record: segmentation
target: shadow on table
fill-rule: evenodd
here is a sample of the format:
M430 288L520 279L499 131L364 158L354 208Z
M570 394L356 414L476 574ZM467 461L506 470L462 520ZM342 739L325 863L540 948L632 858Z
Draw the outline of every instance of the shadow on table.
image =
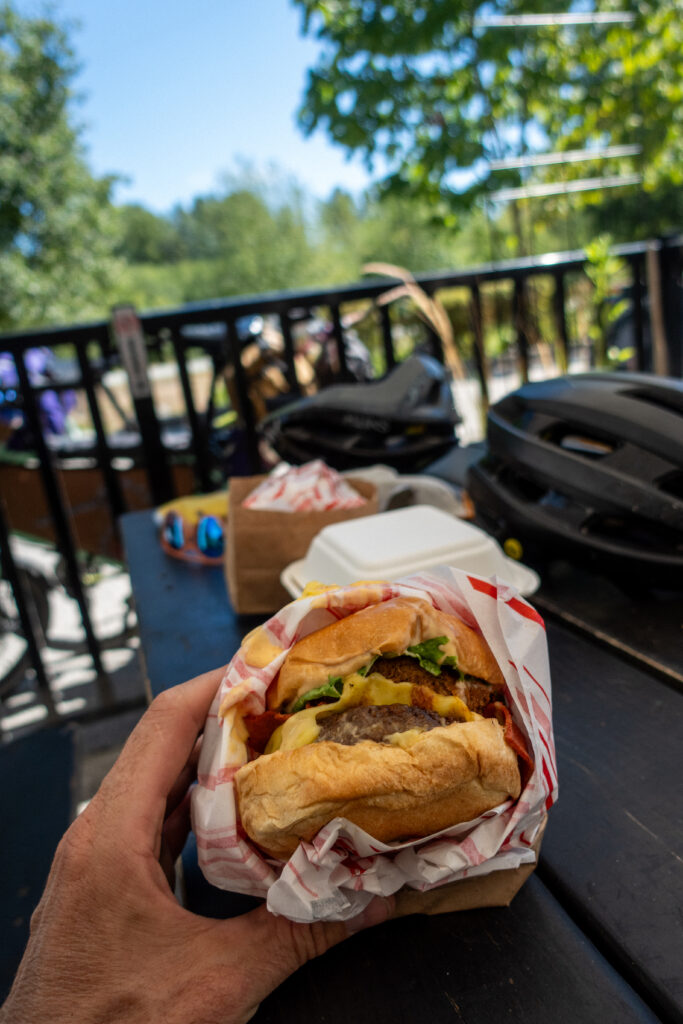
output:
M75 732L72 726L42 730L0 747L0 768L4 782L1 790L0 805L3 839L0 845L0 927L3 937L3 954L0 960L0 1004L5 1000L29 937L30 918L41 896L53 856L60 839L72 820L74 799Z

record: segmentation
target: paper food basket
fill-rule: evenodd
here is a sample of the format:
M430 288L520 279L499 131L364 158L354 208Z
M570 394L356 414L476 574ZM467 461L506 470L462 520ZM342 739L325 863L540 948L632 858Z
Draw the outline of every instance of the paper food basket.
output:
M268 477L260 476L231 478L229 486L230 509L224 560L226 584L234 610L240 614L270 614L290 599L280 580L281 571L293 560L304 556L313 538L327 525L377 513L378 507L376 487L367 481L348 478L348 482L364 498L364 504L358 507L296 512L244 508L243 501Z

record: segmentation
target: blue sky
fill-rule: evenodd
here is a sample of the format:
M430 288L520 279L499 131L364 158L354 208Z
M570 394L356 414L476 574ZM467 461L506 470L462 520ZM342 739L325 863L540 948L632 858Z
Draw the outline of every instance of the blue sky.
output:
M77 20L81 25L69 35L83 69L74 84L85 97L75 113L85 127L83 136L91 168L97 175L116 172L129 178L128 184L116 187L116 202L138 201L160 213L216 187L223 172L235 172L241 159L263 172L272 164L290 173L314 195L325 197L337 184L357 192L370 181L358 157L350 161L319 132L305 140L295 124L295 113L304 89L307 68L314 63L320 45L313 39L300 37L301 12L287 0L53 0L53 8L60 20ZM39 1L17 0L17 8L28 15L45 9Z

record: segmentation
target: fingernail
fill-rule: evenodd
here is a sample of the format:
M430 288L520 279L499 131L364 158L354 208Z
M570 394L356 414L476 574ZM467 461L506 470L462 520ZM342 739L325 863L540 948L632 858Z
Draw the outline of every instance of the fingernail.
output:
M393 912L394 906L394 901L392 897L385 898L381 897L375 897L360 914L348 920L346 923L347 930L349 935L354 934L365 929L382 923L388 919Z

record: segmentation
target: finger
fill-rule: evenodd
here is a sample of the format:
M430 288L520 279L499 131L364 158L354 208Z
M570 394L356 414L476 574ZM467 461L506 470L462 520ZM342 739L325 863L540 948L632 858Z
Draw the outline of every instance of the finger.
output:
M387 898L375 897L360 915L346 922L319 922L312 924L297 924L270 913L264 905L239 918L221 922L220 926L230 947L239 942L241 962L253 970L248 987L250 1003L243 1011L253 1013L261 1001L307 961L322 954L332 947L360 930L385 922L394 913L395 903L392 897Z
M191 795L189 791L164 823L161 838L162 843L167 850L172 860L175 861L182 852L190 830L191 816L190 817Z
M168 819L173 813L176 808L184 799L190 786L197 779L197 769L202 737L200 736L194 746L187 763L182 769L167 798L165 813L165 819Z
M135 727L117 761L105 780L98 795L100 805L107 803L116 809L113 824L122 838L145 835L148 840L158 836L169 796L177 792L180 777L190 761L197 738L204 725L210 707L225 670L220 668L163 692L156 698Z

